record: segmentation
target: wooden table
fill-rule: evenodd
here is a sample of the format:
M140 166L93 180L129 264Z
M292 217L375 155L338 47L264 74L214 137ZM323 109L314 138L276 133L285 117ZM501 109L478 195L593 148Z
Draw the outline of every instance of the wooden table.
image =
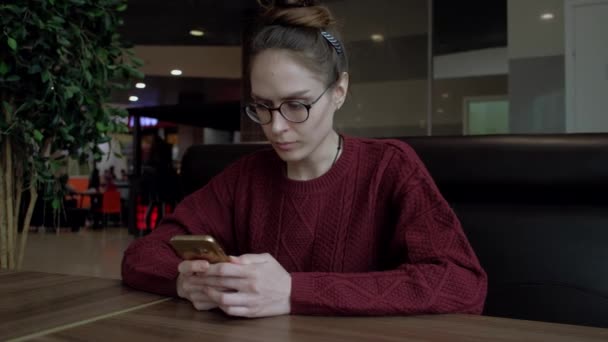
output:
M228 317L219 312L196 312L189 303L177 300L171 300L94 322L40 337L36 340L49 341L85 341L94 336L100 336L109 341L246 341L250 342L297 341L469 341L608 341L608 329L604 329L478 316L464 315L445 315L402 317L360 317L356 318L289 316L259 319L240 319Z
M138 308L165 300L159 296L132 290L125 287L117 280L65 275L30 272L12 272L2 271L0 278L0 341L30 335L43 334L64 327Z
M29 272L9 273L0 273L0 341L11 337L17 340L72 341L104 340L111 341L169 341L192 340L217 342L250 341L436 341L608 341L608 329L591 328L587 327L469 315L444 315L401 317L323 317L287 316L259 319L242 319L229 317L218 311L198 312L186 301L169 299L125 288L116 280Z

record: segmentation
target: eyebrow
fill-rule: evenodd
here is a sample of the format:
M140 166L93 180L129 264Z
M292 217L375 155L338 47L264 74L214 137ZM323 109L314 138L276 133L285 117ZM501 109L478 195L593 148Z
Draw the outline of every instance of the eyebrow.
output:
M301 98L307 94L310 93L310 90L300 90L302 91L297 91L290 94L281 98L280 100L292 99L297 98ZM252 99L257 100L267 101L271 101L271 100L264 98L253 93L251 93L251 95Z

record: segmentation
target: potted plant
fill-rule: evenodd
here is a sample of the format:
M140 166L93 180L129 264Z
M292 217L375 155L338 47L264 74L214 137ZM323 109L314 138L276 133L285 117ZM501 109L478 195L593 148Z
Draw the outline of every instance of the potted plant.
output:
M63 191L55 174L64 160L51 158L57 152L84 162L92 156L96 161L103 157L98 145L110 141L110 132L127 132L127 126L118 119L127 116L126 110L110 107L108 103L113 88L127 89L130 79L144 77L137 69L142 64L121 41L118 30L122 23L121 14L127 9L126 0L14 0L0 4L0 104L0 268L18 269L22 261L30 222L37 197L42 195L57 211L61 207ZM30 197L21 210L22 198Z

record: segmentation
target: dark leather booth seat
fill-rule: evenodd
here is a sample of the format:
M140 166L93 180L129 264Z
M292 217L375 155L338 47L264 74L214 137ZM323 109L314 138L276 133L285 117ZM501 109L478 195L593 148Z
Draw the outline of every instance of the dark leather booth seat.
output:
M484 314L488 315L586 325L608 327L608 134L573 134L569 135L525 135L458 137L417 137L399 138L412 146L423 160L444 195L456 212L470 241L489 277L489 289ZM189 148L182 161L182 181L185 193L190 193L201 187L231 162L243 155L270 146L263 144L239 144L235 145L200 145Z

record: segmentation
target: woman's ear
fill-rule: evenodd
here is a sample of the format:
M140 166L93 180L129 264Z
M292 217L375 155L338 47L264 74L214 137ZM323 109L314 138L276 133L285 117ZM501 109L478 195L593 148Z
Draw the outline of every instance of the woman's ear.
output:
M348 92L349 82L349 75L347 72L343 72L341 75L334 88L333 99L336 109L340 109L345 101Z

